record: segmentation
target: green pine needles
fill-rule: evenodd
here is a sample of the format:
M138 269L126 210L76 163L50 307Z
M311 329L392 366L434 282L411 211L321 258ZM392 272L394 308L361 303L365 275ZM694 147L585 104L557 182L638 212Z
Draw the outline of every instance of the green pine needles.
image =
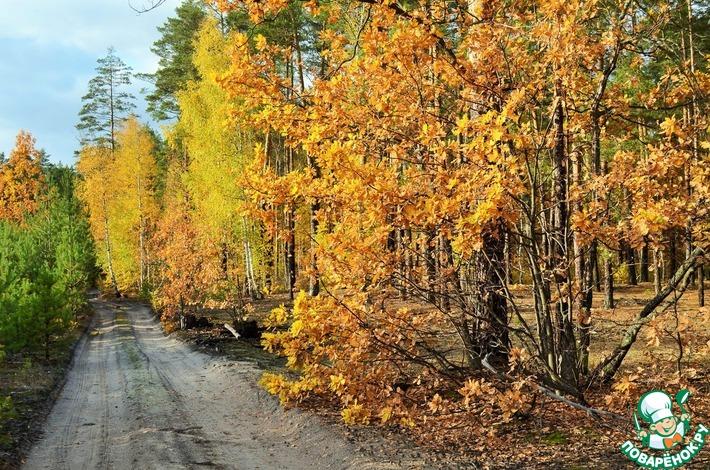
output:
M27 217L24 223L18 224L0 220L0 343L7 353L28 352L41 353L49 360L52 345L64 337L76 315L84 307L86 290L94 283L95 269L94 251L87 221L81 206L74 196L72 191L75 175L69 168L47 168L49 186L45 200L39 211Z

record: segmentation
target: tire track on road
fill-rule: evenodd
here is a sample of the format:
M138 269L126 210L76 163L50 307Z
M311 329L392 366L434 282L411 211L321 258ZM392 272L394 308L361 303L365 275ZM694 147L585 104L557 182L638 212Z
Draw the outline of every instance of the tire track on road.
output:
M91 302L96 314L92 322L93 333L84 337L75 352L74 364L67 376L66 384L47 421L45 434L29 453L26 469L157 469L164 470L209 467L246 470L299 469L395 469L403 466L389 460L380 462L364 455L348 441L340 428L327 425L315 417L297 410L283 410L274 398L266 395L256 384L259 374L253 365L243 362L231 362L196 351L172 337L166 337L149 308L134 301L110 302L98 300ZM422 468L416 464L405 468Z

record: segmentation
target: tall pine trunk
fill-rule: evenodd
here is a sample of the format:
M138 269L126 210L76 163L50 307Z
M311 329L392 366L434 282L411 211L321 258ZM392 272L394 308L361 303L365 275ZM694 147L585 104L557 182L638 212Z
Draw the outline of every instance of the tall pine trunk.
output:
M577 390L578 378L577 348L572 317L572 300L568 262L569 253L568 248L569 216L568 199L569 159L566 149L565 122L565 112L562 93L562 85L559 80L556 86L556 104L554 116L555 142L552 161L553 165L553 190L552 194L553 210L553 220L550 237L551 245L553 277L556 285L560 292L555 309L558 348L557 366L558 372L564 384Z

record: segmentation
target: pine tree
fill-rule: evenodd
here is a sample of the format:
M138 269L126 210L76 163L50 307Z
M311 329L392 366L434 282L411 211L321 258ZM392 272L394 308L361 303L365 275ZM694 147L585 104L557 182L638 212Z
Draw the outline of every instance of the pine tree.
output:
M71 319L86 302L85 292L92 285L94 278L94 250L86 217L72 190L77 175L70 169L61 167L51 167L47 173L48 187L43 190L42 204L37 212L26 217L22 225L0 220L0 342L10 352L43 350L45 358L49 358L52 344L61 339L71 324Z
M176 97L177 93L185 88L188 81L200 78L192 60L194 36L206 16L205 7L197 0L187 0L175 10L175 16L168 19L158 30L161 34L161 38L154 43L151 51L159 57L159 67L155 74L142 76L154 81L155 90L146 96L148 112L158 121L171 119L179 115L179 109Z
M115 148L115 136L120 124L135 108L133 101L135 97L125 89L131 84L131 69L115 54L115 50L111 46L106 56L98 60L97 75L89 81L87 94L82 97L83 105L79 113L79 122L76 127L82 135L81 140L82 145L91 144L108 147L114 152Z

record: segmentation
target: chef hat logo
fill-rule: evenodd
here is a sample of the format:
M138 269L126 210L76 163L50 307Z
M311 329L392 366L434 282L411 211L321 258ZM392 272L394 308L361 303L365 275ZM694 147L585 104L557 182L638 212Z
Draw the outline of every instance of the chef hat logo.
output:
M662 420L673 416L672 409L672 400L670 396L663 391L653 390L643 395L639 401L638 406L638 412L642 419L650 424L654 424Z

